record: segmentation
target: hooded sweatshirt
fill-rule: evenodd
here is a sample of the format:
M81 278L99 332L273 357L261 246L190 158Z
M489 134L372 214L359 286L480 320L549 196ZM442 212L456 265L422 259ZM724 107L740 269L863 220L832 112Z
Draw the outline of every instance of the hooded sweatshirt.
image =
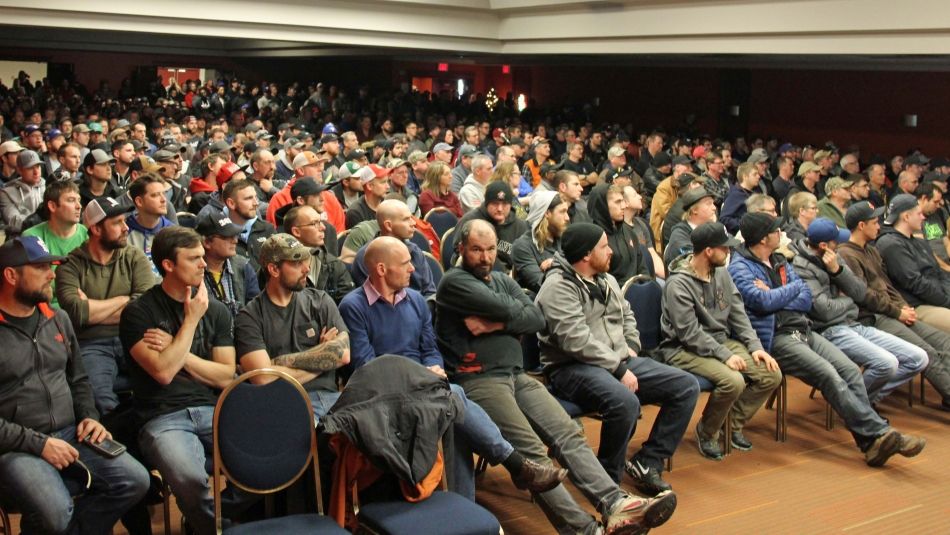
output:
M806 282L812 294L812 308L808 315L813 321L813 327L819 332L834 326L854 324L858 316L857 302L863 302L867 288L866 284L851 271L844 259L838 257L839 269L837 273L830 273L823 262L802 239L790 245L795 253L792 263L798 275Z
M762 344L751 324L741 296L726 268L714 268L708 281L701 279L691 264L693 254L678 258L671 266L671 271L664 288L661 321L663 339L657 354L667 363L671 357L684 350L702 357L716 358L724 363L734 353L724 344L729 338L741 342L750 352L763 349Z
M558 254L542 285L535 302L544 315L546 326L538 333L541 361L547 374L562 366L573 364L582 364L600 367L614 374L626 372L626 368L620 365L629 357L629 349L639 352L641 348L636 321L616 279L608 274L598 274L593 281L586 281L562 255ZM589 286L592 282L603 292L603 300L593 295Z
M147 228L141 225L135 218L136 213L134 212L127 217L126 222L129 228L128 242L130 246L142 251L151 263L152 253L152 245L155 235L164 228L175 225L169 220L162 215L157 225L151 228ZM156 266L152 265L153 272L159 280L161 277Z
M639 239L634 228L622 221L616 222L610 216L607 199L608 184L599 184L593 188L588 199L588 207L593 223L604 229L608 238L608 242L613 253L610 263L609 273L615 277L622 286L628 280L638 275L644 275L649 276L649 269L641 252Z
M541 191L532 196L527 221L531 228L517 239L512 246L512 259L514 264L515 278L520 285L536 293L540 288L545 274L540 267L541 263L551 258L560 251L560 238L555 238L553 242L539 244L535 235L539 226L552 202L558 194L552 191Z
M902 308L908 305L900 293L894 286L884 269L883 261L880 254L874 246L867 244L863 247L851 242L847 242L839 245L838 253L848 264L856 276L864 280L868 288L863 304L859 308L859 321L865 321L872 320L874 314L881 314L896 319L900 317Z
M495 269L507 272L513 268L512 251L513 243L528 230L527 222L517 218L514 210L510 211L505 220L500 224L495 222L488 213L486 205L482 205L478 208L467 213L460 219L456 227L459 231L463 228L464 224L471 220L478 219L486 221L494 227L498 239ZM458 257L457 252L453 254L452 262L454 266ZM452 243L452 249L456 249ZM457 233L453 233L453 238Z
M884 262L889 276L904 298L912 306L929 305L941 307L950 307L950 274L943 272L934 258L930 248L924 240L912 237L907 237L890 226L883 226L881 235L875 244Z

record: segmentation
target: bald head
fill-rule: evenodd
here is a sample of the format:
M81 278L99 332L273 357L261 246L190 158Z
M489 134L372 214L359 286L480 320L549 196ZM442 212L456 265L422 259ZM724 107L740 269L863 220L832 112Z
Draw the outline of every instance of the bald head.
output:
M377 208L376 214L381 236L391 236L401 240L406 240L411 238L415 231L415 221L405 202L395 199L391 199L381 202Z
M387 296L387 289L391 292L397 292L409 285L409 277L414 270L411 263L411 257L407 246L401 240L387 236L380 236L371 241L367 246L364 255L363 262L370 282L382 295Z

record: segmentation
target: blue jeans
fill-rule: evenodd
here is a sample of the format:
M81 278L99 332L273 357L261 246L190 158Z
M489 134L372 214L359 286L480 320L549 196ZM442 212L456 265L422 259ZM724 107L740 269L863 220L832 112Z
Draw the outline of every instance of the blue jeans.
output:
M662 471L664 460L673 455L687 428L698 398L699 388L697 381L692 374L644 357L628 358L625 365L638 379L639 389L637 393L632 392L607 370L601 367L578 363L557 368L551 375L550 381L556 395L575 403L587 411L597 412L603 417L598 458L607 473L614 481L619 482L623 472L628 444L635 431L642 404L660 404L661 408L648 439L634 458L646 466Z
M128 374L128 369L124 350L119 337L113 337L80 341L80 348L83 364L93 390L94 400L100 415L105 415L111 412L118 406L119 402L116 392L131 389Z
M212 453L214 406L201 406L188 408L153 418L142 427L139 436L139 445L146 460L159 470L175 496L180 510L199 535L211 535L215 533L213 497L209 483L209 473L206 467Z
M928 364L928 357L925 350L888 333L875 328L859 324L832 326L821 334L858 365L864 368L863 377L870 403L876 403L895 389L926 368Z
M311 405L314 413L315 425L327 414L330 409L336 402L340 396L340 392L336 391L322 390L307 391L307 393L311 401Z
M479 405L468 399L462 387L456 384L450 384L451 391L463 401L465 413L462 423L454 426L453 458L449 462L451 473L448 480L450 490L475 501L475 485L472 458L473 451L483 457L492 465L496 465L507 459L514 451L513 446L503 438L500 431L488 415Z
M4 502L13 504L22 511L21 529L23 533L57 533L78 532L84 534L107 535L122 515L145 496L150 484L148 471L126 452L111 460L78 443L74 425L50 434L51 437L62 439L78 450L80 459L92 475L92 484L89 490L74 502L63 481L63 475L54 467L38 456L27 453L13 452L0 455L0 493Z
M871 407L859 368L831 343L816 333L807 334L796 332L776 335L773 341L772 354L785 374L799 378L808 385L819 389L826 400L843 419L861 451L866 451L876 438L889 430L889 425Z

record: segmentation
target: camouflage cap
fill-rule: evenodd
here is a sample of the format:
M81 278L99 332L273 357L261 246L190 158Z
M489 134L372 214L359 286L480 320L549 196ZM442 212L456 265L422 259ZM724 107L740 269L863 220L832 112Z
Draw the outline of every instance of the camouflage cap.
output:
M309 259L311 254L311 250L294 237L285 233L279 233L270 235L261 247L260 260L261 266L282 261L295 261Z

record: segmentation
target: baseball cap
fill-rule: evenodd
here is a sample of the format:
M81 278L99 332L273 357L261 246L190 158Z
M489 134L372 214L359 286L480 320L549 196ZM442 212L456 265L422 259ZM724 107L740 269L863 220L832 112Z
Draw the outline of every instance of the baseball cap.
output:
M39 155L35 151L29 150L24 150L17 155L17 167L24 168L31 168L42 164L42 161Z
M219 168L215 178L218 186L220 188L231 179L236 172L241 171L241 169L235 162L227 162Z
M325 133L320 137L319 142L322 145L328 143L335 142L339 140L338 136L332 133Z
M409 165L408 161L398 158L394 158L387 163L386 168L391 169L395 169L401 166Z
M170 151L162 149L163 150L159 150L152 154L153 161L160 162L171 161L176 158L176 154Z
M214 142L209 145L209 152L212 154L226 152L230 151L230 145L226 142L228 141L220 140Z
M694 205L704 198L714 198L714 195L704 188L696 188L686 192L682 197L683 201L683 209L687 211Z
M555 163L549 161L542 164L540 168L540 174L543 176L550 172L555 172L563 168L563 161Z
M295 261L307 259L311 256L311 250L291 235L284 233L276 233L267 238L261 247L260 258L260 263L263 267L271 263L276 263L282 261Z
M692 160L688 156L684 155L678 155L672 159L672 163L675 167L675 165L692 165Z
M86 227L90 227L100 222L105 219L132 211L135 207L131 205L123 205L119 203L114 199L110 197L103 197L95 199L88 203L82 213L83 223Z
M47 133L46 137L47 141L51 141L56 138L59 137L63 137L64 135L63 133L60 129L54 128Z
M326 189L326 187L320 184L312 177L301 177L296 180L290 190L291 199L295 199L304 196L317 195Z
M323 128L321 132L323 134L334 134L338 133L338 128L331 122L326 124Z
M501 181L496 181L488 184L486 188L484 200L485 204L492 202L501 201L509 203L513 203L514 197L511 186L507 182Z
M688 172L684 172L677 176L676 179L677 184L681 190L686 188L690 184L698 179L698 176L692 173Z
M20 236L4 243L0 248L0 268L23 266L29 264L40 264L49 263L60 264L66 257L53 255L42 239L34 236Z
M918 201L913 195L904 193L906 194L900 194L892 198L886 212L885 220L885 224L892 225L898 221L900 215L904 212L912 209L918 205Z
M387 176L392 173L392 169L388 169L384 167L380 166L376 164L371 164L363 168L368 169L373 173L373 178L382 178Z
M90 122L88 125L89 131L92 132L99 133L103 133L103 129L101 124L98 122Z
M10 140L0 144L0 156L13 152L17 153L21 152L25 150L20 144L15 141Z
M752 164L764 162L768 161L768 156L765 150L761 148L758 148L753 151L747 159L747 163L752 163Z
M801 164L798 171L798 176L803 176L808 173L814 171L820 171L822 167L811 161L806 161Z
M463 144L459 151L459 157L470 157L475 155L479 152L474 146L467 144Z
M320 161L329 161L325 156L319 155L311 151L304 151L297 155L296 155L292 163L295 170L308 165L312 165L317 163Z
M427 159L429 153L417 150L412 152L408 155L407 159L410 164L414 164Z
M362 149L358 148L349 152L346 157L346 160L349 161L366 158L366 152Z
M823 159L831 156L832 155L831 151L825 150L820 150L815 153L813 157L813 162L817 163Z
M357 175L358 171L361 167L358 163L351 161L347 161L339 168L339 172L337 174L338 178L343 179L347 179Z
M672 164L672 160L669 154L665 152L660 152L654 157L653 162L653 167L657 168L666 166Z
M291 148L302 148L306 145L296 137L292 137L285 140L284 146L285 150Z
M690 236L694 252L700 252L707 248L723 246L732 247L736 247L741 244L738 240L728 234L724 225L718 222L707 222L693 229Z
M769 234L780 228L781 220L766 213L757 212L755 213L747 213L740 219L740 231L747 245L754 245L759 243Z
M195 229L201 236L213 236L232 237L240 235L243 231L243 227L235 224L226 216L221 211L215 210L210 210L204 214L199 215Z
M885 211L885 207L875 207L870 201L863 201L852 204L848 209L845 216L846 225L850 229L854 229L861 222L879 218Z
M35 124L27 124L23 129L24 134L26 135L30 135L35 132L41 130L40 126Z
M838 189L851 187L853 185L853 181L847 180L843 178L837 176L831 178L826 182L825 189L826 194L829 194L834 191Z
M139 156L134 158L130 165L130 170L138 172L156 172L162 168L151 158L147 156Z
M437 143L432 149L432 153L435 153L441 151L450 151L450 153L453 149L452 146L447 143L442 142L444 143Z
M626 154L626 150L621 146L617 146L611 147L608 151L608 158L616 158Z
M930 159L921 153L917 152L905 159L905 165L924 165L930 162Z
M116 122L114 129L126 129L130 127L130 122L125 119L121 119Z
M827 218L819 217L812 222L808 227L807 232L809 242L813 244L834 241L840 243L848 242L851 233L846 229L839 229L833 221Z
M79 124L73 126L73 132L86 133L90 132L91 130L89 126L83 123L79 123Z
M83 162L83 167L87 167L99 164L112 162L115 159L102 149L93 149L86 156Z

